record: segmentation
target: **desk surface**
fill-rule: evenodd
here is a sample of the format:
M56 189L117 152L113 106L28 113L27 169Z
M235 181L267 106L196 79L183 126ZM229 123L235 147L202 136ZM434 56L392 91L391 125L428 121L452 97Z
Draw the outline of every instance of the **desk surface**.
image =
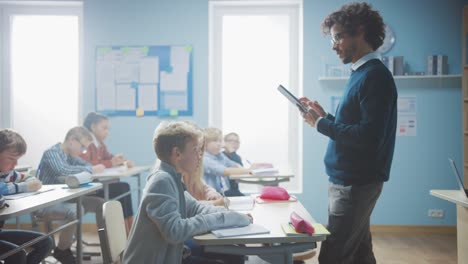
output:
M94 179L100 179L110 177L125 177L135 175L145 171L151 170L151 166L137 166L135 167L129 168L125 170L119 170L114 168L106 169L104 172L100 173L93 174L90 176Z
M8 200L9 207L0 210L0 220L4 220L38 210L52 205L57 203L62 202L73 199L86 194L93 192L102 188L102 184L98 183L90 183L89 186L73 189L68 188L65 184L58 184L53 186L57 187L52 190L44 192L14 200Z
M262 175L243 174L241 175L230 175L229 178L234 180L237 179L255 179L274 178L291 178L295 176L291 173L278 173L280 174Z
M316 222L299 201L296 202L284 203L274 203L256 204L251 212L255 224L258 224L271 231L269 234L223 238L217 238L211 233L196 236L193 238L195 242L201 245L221 245L244 244L267 243L281 243L314 242L326 240L326 235L310 236L285 236L280 224L289 222L290 214L294 211L310 222Z
M436 197L452 202L465 207L468 207L468 199L461 190L430 190L430 194Z

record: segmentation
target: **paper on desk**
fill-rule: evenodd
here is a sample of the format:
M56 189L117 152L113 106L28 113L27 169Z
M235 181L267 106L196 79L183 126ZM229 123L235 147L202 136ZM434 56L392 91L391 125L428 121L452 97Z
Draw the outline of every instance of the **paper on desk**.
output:
M121 173L122 172L126 171L128 169L127 166L123 165L119 166L104 169L104 171L100 173L96 173L91 176L115 176Z
M8 200L14 200L30 196L53 190L55 189L55 186L51 185L43 185L39 190L35 192L17 193L18 194L5 195L5 199Z
M252 170L252 175L268 176L272 175L273 176L278 174L279 172L278 168L271 167L273 168L261 168Z
M262 226L255 224L250 224L250 225L242 227L213 230L210 232L212 233L218 238L232 237L239 236L253 235L262 234L266 234L270 233L270 231Z

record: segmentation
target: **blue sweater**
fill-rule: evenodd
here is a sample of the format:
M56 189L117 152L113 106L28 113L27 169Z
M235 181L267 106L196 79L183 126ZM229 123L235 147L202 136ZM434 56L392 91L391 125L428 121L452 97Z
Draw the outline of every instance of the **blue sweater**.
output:
M394 151L397 119L397 92L393 77L386 67L377 59L371 59L352 73L345 89L335 116L328 115L317 123L317 130L330 138L326 154L324 159L327 173L331 182L343 185L360 185L388 181Z

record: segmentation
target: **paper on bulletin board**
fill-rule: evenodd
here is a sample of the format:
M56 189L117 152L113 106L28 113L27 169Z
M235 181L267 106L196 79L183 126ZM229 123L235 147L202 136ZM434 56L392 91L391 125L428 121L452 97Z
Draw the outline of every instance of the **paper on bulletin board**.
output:
M398 98L398 109L397 132L397 136L417 136L417 116L416 111L417 103L417 99L414 95L410 97L402 97Z

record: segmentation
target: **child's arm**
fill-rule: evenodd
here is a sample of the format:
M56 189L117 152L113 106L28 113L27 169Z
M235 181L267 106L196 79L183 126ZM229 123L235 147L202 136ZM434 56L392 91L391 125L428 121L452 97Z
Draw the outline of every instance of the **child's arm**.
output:
M44 155L42 162L48 165L49 168L55 173L63 176L76 174L85 171L92 173L93 172L91 164L88 163L81 159L77 158L72 158L70 163L65 160L57 153L53 151L47 151Z
M12 171L9 175L1 179L0 186L0 194L4 195L27 192L31 192L39 190L42 186L41 181L34 177L28 175L22 174L16 171Z
M141 205L145 208L146 216L152 221L169 243L181 243L195 235L202 234L214 229L218 229L224 227L243 226L248 225L250 221L247 216L232 211L209 213L211 214L198 214L192 217L187 218L183 218L179 212L178 193L175 186L172 185L169 180L158 180L148 186L148 192ZM191 212L197 211L191 207L186 205L186 209Z
M111 161L112 157L113 157L111 153L108 152L106 147L104 145L104 150L102 158L100 159L98 154L98 150L94 143L91 143L88 147L87 152L82 154L81 153L80 158L92 164L93 165L103 164L106 168L109 168L113 166Z

